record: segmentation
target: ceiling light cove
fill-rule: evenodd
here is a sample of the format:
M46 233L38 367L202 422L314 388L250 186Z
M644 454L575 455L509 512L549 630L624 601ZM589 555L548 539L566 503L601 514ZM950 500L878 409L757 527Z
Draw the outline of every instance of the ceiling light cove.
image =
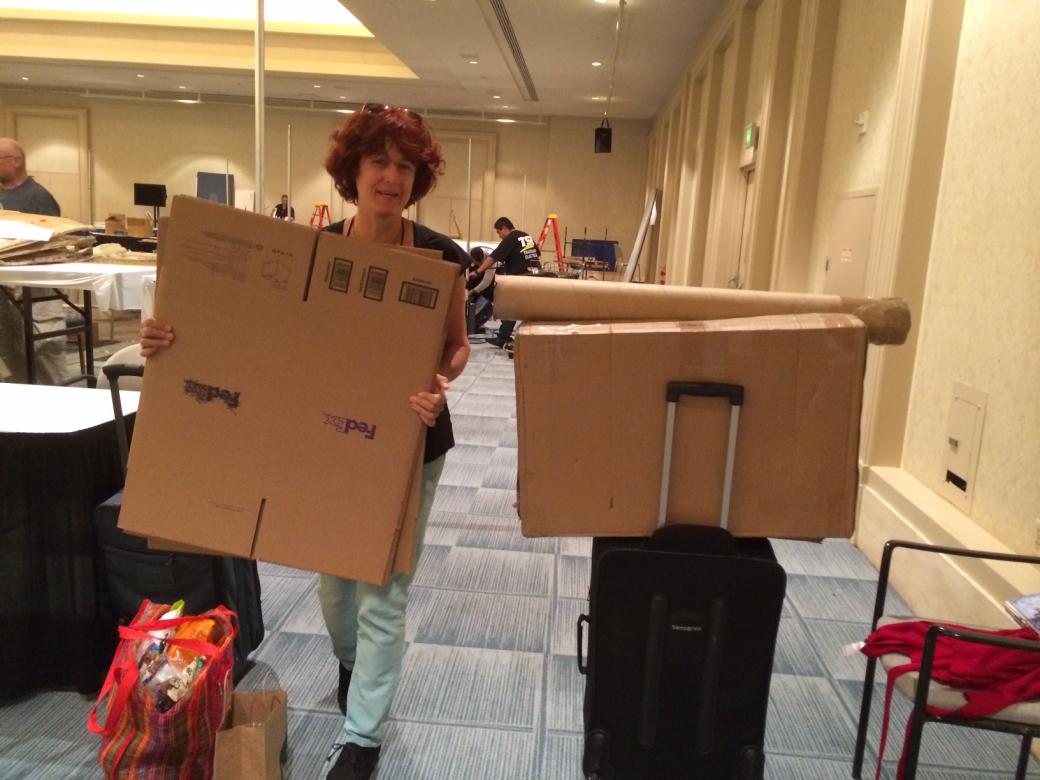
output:
M176 25L190 22L192 26L246 28L256 19L257 0L222 0L218 4L208 0L107 0L102 3L92 0L2 0L0 8L16 11L21 18L62 18L76 21ZM332 34L371 37L371 33L337 0L265 0L264 16L269 29L290 31L301 28L301 20L320 19L325 30L334 29Z

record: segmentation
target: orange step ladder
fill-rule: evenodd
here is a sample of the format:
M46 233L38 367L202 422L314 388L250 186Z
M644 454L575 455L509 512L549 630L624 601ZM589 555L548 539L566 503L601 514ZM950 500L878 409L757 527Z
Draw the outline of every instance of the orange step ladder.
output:
M553 213L548 215L543 226L537 241L537 246L540 253L551 225L553 230L558 268L560 272L566 271L567 267L558 227L558 215Z
M315 226L320 229L326 225L331 223L329 208L327 203L320 202L315 204L310 220L310 225Z

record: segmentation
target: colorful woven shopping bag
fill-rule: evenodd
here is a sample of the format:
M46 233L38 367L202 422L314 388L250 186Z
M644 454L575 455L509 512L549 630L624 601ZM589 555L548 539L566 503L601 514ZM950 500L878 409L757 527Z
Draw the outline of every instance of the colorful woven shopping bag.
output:
M212 775L213 756L216 734L221 724L232 685L231 673L233 664L232 642L237 631L237 616L222 606L197 616L161 620L157 619L170 609L168 605L154 604L145 600L130 626L119 627L121 640L97 701L90 714L88 728L102 737L99 759L105 777L112 780L208 780ZM139 642L153 642L152 632L172 629L203 618L214 619L222 631L217 643L175 638L166 639L169 647L180 647L207 658L188 694L165 712L158 711L155 694L141 686L135 650ZM104 725L98 721L98 712L105 702Z

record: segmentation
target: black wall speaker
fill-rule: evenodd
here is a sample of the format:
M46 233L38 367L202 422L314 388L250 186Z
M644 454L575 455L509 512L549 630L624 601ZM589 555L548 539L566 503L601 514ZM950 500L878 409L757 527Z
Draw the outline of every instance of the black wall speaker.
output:
M604 119L600 127L595 128L594 145L594 153L611 153L612 130L607 119Z

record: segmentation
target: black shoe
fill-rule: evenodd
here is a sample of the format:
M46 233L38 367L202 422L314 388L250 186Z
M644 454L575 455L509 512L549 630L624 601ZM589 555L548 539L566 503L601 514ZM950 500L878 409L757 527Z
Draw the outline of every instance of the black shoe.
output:
M337 702L340 710L345 716L346 707L346 703L352 672L352 670L347 668L341 663L339 665L339 677L337 697Z
M351 743L338 743L333 745L333 752L339 749L339 755L335 763L326 776L326 780L369 780L374 772L380 753L380 747L364 747Z

